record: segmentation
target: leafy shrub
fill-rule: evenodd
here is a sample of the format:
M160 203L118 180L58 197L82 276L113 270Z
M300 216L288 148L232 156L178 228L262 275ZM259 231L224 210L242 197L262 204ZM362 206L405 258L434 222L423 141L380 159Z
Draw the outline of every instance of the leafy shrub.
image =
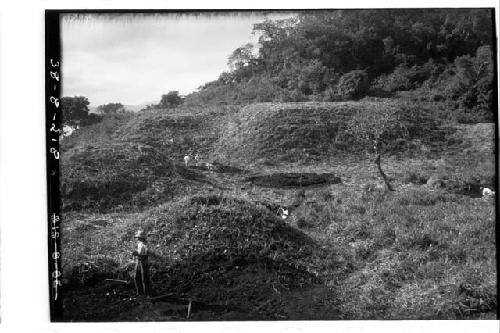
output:
M159 104L159 108L174 108L182 104L183 102L183 98L179 95L178 91L169 91L168 93L161 96L161 99Z
M437 74L440 70L438 66L431 60L421 66L415 65L410 67L403 63L397 66L391 74L379 76L374 82L373 86L390 92L412 90L419 87L428 79L432 76Z
M320 96L321 96L321 100L325 102L330 102L339 101L343 98L338 94L338 91L332 87L328 87Z
M411 77L415 74L415 67L408 68L405 64L400 64L402 65L397 66L391 74L386 75L382 75L375 80L374 87L379 87L385 90L390 92L402 90L409 90L414 88L411 81Z
M453 65L443 72L433 85L437 89L444 87L442 94L448 97L449 105L456 110L453 117L459 122L464 123L493 122L494 118L493 89L494 75L494 63L492 51L490 46L482 46L477 48L475 56L465 55L456 58Z
M344 99L349 99L358 98L364 96L367 92L369 88L369 82L368 75L366 71L360 70L355 70L347 73L341 76L337 85L337 92L340 97Z

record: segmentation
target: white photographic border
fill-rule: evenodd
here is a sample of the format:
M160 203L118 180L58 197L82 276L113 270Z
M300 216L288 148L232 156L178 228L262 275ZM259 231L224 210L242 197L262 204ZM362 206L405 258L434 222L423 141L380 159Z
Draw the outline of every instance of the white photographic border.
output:
M289 333L314 332L438 332L470 333L475 332L499 332L499 321L295 321L273 322L205 322L183 323L179 322L107 323L51 323L49 317L47 245L47 198L46 187L44 77L44 13L45 9L220 9L302 9L306 8L451 7L496 7L496 33L498 38L498 0L456 1L433 0L404 2L391 0L376 3L365 1L282 1L256 0L243 2L225 1L107 0L1 0L0 5L0 165L1 290L0 302L1 315L0 332L114 332L118 333L135 332L181 333L188 332L285 332Z

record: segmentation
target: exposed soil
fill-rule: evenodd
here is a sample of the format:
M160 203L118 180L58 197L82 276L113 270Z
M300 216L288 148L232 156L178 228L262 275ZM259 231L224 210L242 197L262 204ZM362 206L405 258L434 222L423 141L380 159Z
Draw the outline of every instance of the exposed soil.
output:
M248 289L248 293L242 293L238 303L209 303L205 300L201 301L188 295L172 293L156 294L151 297L136 296L134 286L115 283L102 283L90 291L86 288L68 290L64 295L64 316L74 322L103 321L197 321L220 320L224 321L261 320L335 320L340 318L334 304L324 304L329 299L334 299L332 292L323 285L314 285L307 288L280 291L276 289L262 290L268 293L266 297L255 297L256 292L253 288ZM317 300L311 305L311 299ZM188 311L190 302L191 305L188 318ZM231 291L231 287L224 290ZM254 275L247 278L257 277Z

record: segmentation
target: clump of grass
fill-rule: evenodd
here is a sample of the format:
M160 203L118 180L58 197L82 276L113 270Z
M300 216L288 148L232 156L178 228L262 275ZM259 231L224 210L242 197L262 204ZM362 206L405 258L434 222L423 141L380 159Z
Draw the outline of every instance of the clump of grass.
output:
M410 183L413 184L421 185L426 184L429 178L429 175L421 171L412 170L406 172L405 175L403 179L403 183L408 184Z
M308 216L318 215L316 221L332 221L326 228L321 222L307 229L309 234L322 233L337 244L334 251L336 256L350 261L350 269L330 270L323 278L331 282L338 299L336 303L343 319L441 319L494 318L496 309L496 296L495 241L494 237L495 221L495 211L493 202L434 190L427 187L410 187L391 193L381 193L367 196L340 188L333 190L333 196L342 198L340 204L332 199L321 201L321 194L314 206L304 206L301 214ZM463 284L471 284L474 296L467 296L459 287ZM361 204L367 210L362 214L351 208Z

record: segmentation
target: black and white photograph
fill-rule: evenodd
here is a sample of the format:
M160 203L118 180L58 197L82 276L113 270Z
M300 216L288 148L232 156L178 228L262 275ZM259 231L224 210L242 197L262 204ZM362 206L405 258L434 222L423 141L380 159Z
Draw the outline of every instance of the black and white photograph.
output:
M57 235L57 274L52 272L51 288L57 285L58 313L51 312L51 320L69 322L162 321L433 320L497 320L497 282L496 227L498 82L494 8L456 8L366 9L288 10L54 11L58 16L58 31L46 31L46 37L60 40L60 59L50 58L54 71L45 83L60 85L60 95L48 101L61 112L57 117L47 110L48 132L59 140L50 155L58 164L57 192L53 198L61 210L51 215L53 238Z

